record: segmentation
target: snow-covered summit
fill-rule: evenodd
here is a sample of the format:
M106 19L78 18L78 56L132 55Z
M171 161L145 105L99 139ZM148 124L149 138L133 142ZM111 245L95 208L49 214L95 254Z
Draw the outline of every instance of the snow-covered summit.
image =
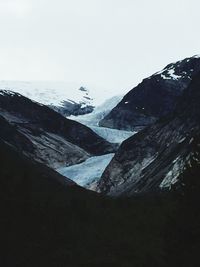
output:
M10 97L17 95L17 96L21 96L21 94L14 92L10 90L0 90L0 95L5 96L12 96Z
M41 104L51 106L55 110L59 112L65 116L76 115L74 116L88 114L92 112L94 108L100 105L113 96L113 91L110 89L101 88L90 85L85 86L78 82L42 81L12 81L0 80L0 90L8 90L19 93L28 98Z
M194 68L192 67L191 66L192 61L195 59L199 59L200 57L200 55L194 55L193 57L187 58L186 59L175 62L168 65L162 70L158 72L157 72L152 76L156 76L160 75L162 79L167 80L174 80L187 79L191 79L194 71ZM187 67L188 64L188 69ZM183 67L184 65L184 69ZM151 78L150 76L149 78Z
M153 123L162 117L167 115L173 111L176 105L178 97L180 97L191 81L200 71L200 57L196 55L167 65L164 69L146 78L140 83L126 94L122 100L114 109L99 122L99 125L105 127L120 129L131 131L138 131Z
M46 82L36 81L32 82L18 81L0 81L0 89L6 90L10 90L21 94L25 96L42 104L48 105L59 106L63 106L64 101L68 101L74 103L92 105L94 104L94 99L92 95L91 97L90 91L86 88L78 84L62 82Z

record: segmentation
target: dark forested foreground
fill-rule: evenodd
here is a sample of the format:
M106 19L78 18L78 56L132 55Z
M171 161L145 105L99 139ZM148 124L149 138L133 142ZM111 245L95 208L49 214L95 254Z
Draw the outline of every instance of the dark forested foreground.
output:
M105 198L101 196L83 189L69 182L64 183L63 177L43 166L29 161L9 147L4 143L0 143L0 158L1 162L0 175L1 215L1 240L2 244L1 255L1 266L27 266L67 266L71 267L88 266L109 266L132 267L151 266L155 267L170 266L198 266L200 241L200 220L199 207L200 195L199 166L192 162L192 169L190 165L182 178L184 186L163 196L148 196L118 199Z

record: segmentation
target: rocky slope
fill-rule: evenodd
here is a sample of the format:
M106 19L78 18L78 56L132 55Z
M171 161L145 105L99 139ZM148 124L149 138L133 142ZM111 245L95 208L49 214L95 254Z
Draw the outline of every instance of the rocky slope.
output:
M168 65L161 71L143 80L139 85L132 89L129 93L125 95L121 102L99 123L100 126L133 131L137 131L157 121L159 118L168 114L174 110L177 100L187 86L198 71L200 71L200 56L195 56Z
M190 166L192 160L200 163L200 109L199 105L200 101L200 72L192 80L190 84L178 101L175 111L168 116L163 118L153 125L148 127L139 133L125 141L121 146L113 159L105 171L98 185L99 190L107 194L116 195L134 195L134 194L159 191L166 189L170 189L172 185L178 182L180 176L188 165Z
M7 142L11 144L28 156L51 167L56 168L63 166L66 166L78 163L86 159L92 155L101 155L107 153L113 152L115 145L112 145L96 134L92 130L77 122L65 118L60 114L45 106L32 101L29 99L17 93L3 90L5 91L0 91L0 122L1 126L0 137Z

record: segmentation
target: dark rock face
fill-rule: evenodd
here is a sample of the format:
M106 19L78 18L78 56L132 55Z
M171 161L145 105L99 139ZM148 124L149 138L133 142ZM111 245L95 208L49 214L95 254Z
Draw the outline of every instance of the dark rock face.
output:
M155 123L124 142L109 165L106 169L98 185L100 191L112 195L132 195L140 193L159 191L164 189L168 189L179 180L179 176L184 172L186 165L190 166L190 162L193 160L200 162L200 81L200 72L193 79L190 84L181 97L174 112L168 116Z
M99 155L113 151L114 146L107 142L85 126L79 123L65 118L61 115L47 107L34 102L25 97L10 91L0 91L0 123L2 126L0 132L0 137L20 150L25 154L36 160L54 168L78 163L86 159L91 155Z
M78 103L74 102L74 103L66 101L63 101L62 106L59 107L55 106L48 106L57 112L63 115L63 116L68 117L71 115L77 116L80 115L84 115L90 113L94 110L94 106L90 105L85 105Z
M186 59L167 65L163 71L156 73L148 78L144 79L139 85L132 89L112 111L100 122L100 126L128 130L140 130L147 126L152 124L160 118L168 114L173 111L180 96L187 87L191 80L200 70L200 58L196 56Z
M63 138L58 135L52 134L48 132L44 131L40 129L36 129L25 127L14 125L5 119L4 117L0 116L0 128L1 126L0 134L0 138L23 154L39 162L47 165L52 168L57 168L61 166L70 165L78 163L88 158L89 157L89 153L77 146L70 143Z
M76 183L69 179L60 175L60 174L44 165L37 162L33 160L31 160L20 152L16 148L4 141L0 138L0 157L2 165L0 172L1 196L5 194L5 191L3 194L3 185L8 184L10 185L10 193L13 193L16 188L18 182L20 184L25 176L27 176L27 179L32 179L37 177L37 179L34 179L34 182L40 184L45 180L46 186L50 185L67 187L75 186L75 187L79 188ZM11 179L6 180L6 176ZM19 179L17 182L17 177ZM9 188L4 188L7 189Z

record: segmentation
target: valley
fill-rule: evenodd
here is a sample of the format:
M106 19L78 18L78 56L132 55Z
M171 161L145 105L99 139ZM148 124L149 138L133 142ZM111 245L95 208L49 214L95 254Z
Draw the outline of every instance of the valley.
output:
M139 85L124 96L113 96L100 104L90 102L89 92L84 86L75 91L79 95L76 102L60 91L45 88L40 95L35 88L30 94L28 89L30 85L14 84L3 82L5 86L0 89L0 154L1 238L5 252L3 256L6 267L14 266L27 267L45 266L94 267L105 266L114 267L178 267L199 267L200 229L199 203L200 149L200 56L194 56L168 65L162 70L143 80ZM87 102L81 102L85 95ZM69 108L69 102L74 106Z

